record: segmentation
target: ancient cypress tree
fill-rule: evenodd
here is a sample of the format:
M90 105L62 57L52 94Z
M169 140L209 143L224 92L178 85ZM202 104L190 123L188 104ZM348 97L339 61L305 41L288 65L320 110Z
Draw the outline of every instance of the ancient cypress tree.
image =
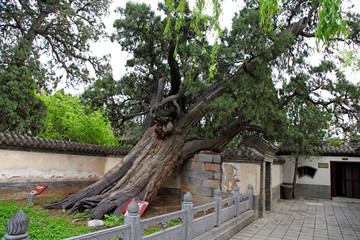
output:
M321 139L324 127L330 124L336 124L340 127L358 127L359 109L359 86L352 84L330 60L324 60L320 65L313 65L307 60L313 52L306 40L315 38L317 26L321 23L318 12L323 8L318 1L289 0L282 3L282 9L271 17L271 28L260 27L261 17L258 4L253 1L246 1L246 6L234 17L232 29L223 31L216 57L212 56L213 46L206 41L206 35L197 33L192 27L193 15L185 6L181 23L174 34L169 34L164 39L163 30L168 22L155 14L146 4L128 3L124 9L119 9L120 17L114 24L116 32L111 38L120 44L124 50L132 53L132 57L127 63L130 73L115 84L121 86L119 92L113 94L125 108L113 109L113 122L120 125L123 121L142 116L143 126L141 138L126 157L96 183L79 192L46 206L75 210L93 209L88 217L100 218L107 213L119 214L129 198L135 197L147 201L151 200L174 169L186 159L203 150L220 151L226 147L230 141L244 132L253 131L261 132L267 139L285 143L290 139L300 140L311 135L314 139ZM349 24L350 35L344 41L358 44L358 32L355 25ZM159 6L167 14L173 14L169 24L175 27L177 16L164 5ZM198 20L198 30L207 31L205 23L209 18L203 15ZM214 72L211 65L216 62L216 75L211 77ZM351 121L341 122L345 114ZM323 50L331 53L331 44Z

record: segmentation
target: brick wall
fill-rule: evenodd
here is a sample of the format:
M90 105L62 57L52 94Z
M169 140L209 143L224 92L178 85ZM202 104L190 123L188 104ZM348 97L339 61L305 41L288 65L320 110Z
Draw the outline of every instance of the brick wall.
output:
M221 176L221 159L220 155L215 155L212 153L200 153L189 159L183 164L181 171L181 191L182 197L188 190L192 195L194 205L199 205L204 203L213 202L214 190L220 186Z
M279 184L278 186L272 187L272 204L276 203L280 198L281 192L281 188Z

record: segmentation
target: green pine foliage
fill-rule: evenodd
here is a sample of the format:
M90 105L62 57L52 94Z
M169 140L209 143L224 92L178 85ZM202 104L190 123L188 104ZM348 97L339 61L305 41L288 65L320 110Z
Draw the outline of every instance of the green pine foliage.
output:
M27 66L22 66L20 67L15 67L10 71L0 71L0 132L5 133L13 132L17 134L33 134L42 128L41 120L45 114L45 108L43 103L38 98L36 94L36 84L31 71Z

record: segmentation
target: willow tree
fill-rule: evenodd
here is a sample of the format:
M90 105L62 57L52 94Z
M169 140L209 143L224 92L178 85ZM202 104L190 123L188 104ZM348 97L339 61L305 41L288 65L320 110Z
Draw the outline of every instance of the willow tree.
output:
M21 133L36 134L42 115L38 113L43 111L44 107L36 96L36 92L56 86L59 81L64 79L69 83L74 84L90 81L89 70L90 65L100 77L107 68L103 63L101 59L93 57L89 54L90 50L90 42L98 40L104 33L104 26L101 19L107 12L109 1L85 1L53 0L49 1L37 0L9 0L0 2L0 92L1 96L0 105L1 110L0 119L0 132L11 131Z
M312 66L307 59L314 52L307 44L308 39L314 39L319 33L316 28L323 20L319 14L322 8L318 1L310 0L291 0L282 2L278 11L272 14L270 27L261 26L262 17L257 3L253 1L246 1L246 6L234 16L232 29L223 31L216 51L206 40L206 34L200 34L210 28L207 22L212 19L202 14L195 17L186 6L176 7L178 2L174 2L174 8L164 5L159 6L166 14L171 14L170 20L159 17L145 4L128 3L125 8L118 10L120 17L114 24L116 31L111 38L134 56L127 63L129 74L116 83L121 86L118 98L124 109L117 111L118 124L138 116L143 118L143 129L141 138L124 159L97 182L81 191L46 206L82 211L88 209L93 209L88 217L100 218L106 213L120 214L128 199L134 197L141 200L150 201L175 168L188 158L203 150L220 151L226 147L232 139L246 131L260 131L270 140L285 141L291 136L299 136L304 128L293 128L304 123L316 129L306 131L319 139L323 124L309 124L312 117L317 121L340 125L352 124L356 127L359 116L359 87L351 84L337 68L327 60L316 66ZM349 25L350 36L342 41L358 44L358 30ZM164 38L163 32L166 27L173 30ZM351 121L342 122L344 114L350 117ZM331 51L331 43L324 49ZM216 75L213 69L212 64L216 64ZM328 39L340 36L328 35ZM194 20L197 26L194 30Z

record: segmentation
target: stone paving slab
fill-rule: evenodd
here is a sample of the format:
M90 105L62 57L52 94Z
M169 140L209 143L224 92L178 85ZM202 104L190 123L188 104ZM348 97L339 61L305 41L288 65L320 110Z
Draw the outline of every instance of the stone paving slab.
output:
M304 199L288 200L281 199L273 206L273 210L267 213L264 218L258 219L246 227L230 239L233 240L308 240L318 239L325 240L329 239L340 240L356 240L360 239L360 201L353 201L349 202L328 200L324 199L314 199L308 200Z

